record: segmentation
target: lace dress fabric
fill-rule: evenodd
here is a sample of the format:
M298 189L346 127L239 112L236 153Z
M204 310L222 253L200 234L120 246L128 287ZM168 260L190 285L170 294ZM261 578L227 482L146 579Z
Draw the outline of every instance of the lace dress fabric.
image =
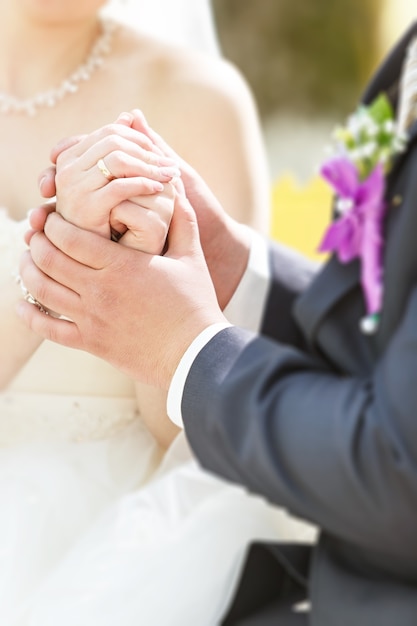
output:
M303 539L306 532L301 524L299 532L282 512L201 470L191 454L182 432L164 454L139 418L133 382L107 364L87 354L44 342L0 397L0 625L5 626L174 626L213 626L218 623L233 590L248 542L254 539L273 539L288 532ZM0 211L0 285L8 281L25 246L22 239L27 224L12 222L5 211Z

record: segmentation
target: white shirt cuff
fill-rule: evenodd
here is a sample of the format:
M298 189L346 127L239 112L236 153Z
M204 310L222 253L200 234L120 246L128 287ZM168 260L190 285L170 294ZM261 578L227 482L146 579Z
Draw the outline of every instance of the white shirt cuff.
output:
M183 422L181 408L182 397L185 384L189 371L196 357L201 350L217 333L226 328L232 325L228 323L218 323L210 326L200 333L191 344L182 357L173 377L168 391L167 404L167 412L170 420L183 429Z
M205 329L192 343L184 354L175 372L169 388L167 402L167 412L170 419L178 426L182 428L183 424L181 407L183 392L188 374L194 361L198 354L211 339L221 330L232 325L239 326L259 333L270 281L270 273L268 255L268 246L266 240L256 232L252 231L252 239L247 268L234 294L224 311L224 313L231 324L215 324Z
M262 319L269 288L270 280L270 273L268 253L268 245L265 239L257 232L251 231L252 240L248 263L246 270L232 298L224 310L225 316L232 324L252 331L258 333L261 327Z

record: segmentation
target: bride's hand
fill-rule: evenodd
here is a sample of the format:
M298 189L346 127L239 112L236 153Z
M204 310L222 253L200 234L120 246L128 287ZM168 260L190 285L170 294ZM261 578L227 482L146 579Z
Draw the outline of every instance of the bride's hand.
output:
M176 191L174 183L166 183L160 192L149 195L137 196L119 204L111 211L110 216L111 238L123 245L153 254L161 254L164 248L174 208L175 195Z
M164 246L173 210L175 192L171 181L180 174L174 159L164 157L147 136L130 128L131 114L122 114L114 124L110 124L88 135L65 140L55 147L51 155L55 168L50 168L41 175L40 189L43 196L50 197L55 193L57 210L66 220L76 225L107 237L112 233L114 238L124 244L150 253L160 253ZM42 221L39 211L31 217L31 225L36 230Z

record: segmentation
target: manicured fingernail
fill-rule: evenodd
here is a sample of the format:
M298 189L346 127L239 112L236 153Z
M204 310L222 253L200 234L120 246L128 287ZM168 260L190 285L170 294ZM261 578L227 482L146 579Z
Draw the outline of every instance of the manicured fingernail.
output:
M152 187L155 192L160 192L164 191L164 187L165 188L163 184L159 182L155 181L153 181Z
M176 167L175 167L169 166L171 167L161 167L160 169L160 173L164 176L171 178L179 177L182 175L181 174L180 170Z
M117 119L117 122L126 122L130 124L132 123L133 119L133 115L129 113L125 112L124 112L120 114Z
M178 161L170 157L163 155L157 157L157 159L158 165L162 166L175 167L177 170L179 167Z

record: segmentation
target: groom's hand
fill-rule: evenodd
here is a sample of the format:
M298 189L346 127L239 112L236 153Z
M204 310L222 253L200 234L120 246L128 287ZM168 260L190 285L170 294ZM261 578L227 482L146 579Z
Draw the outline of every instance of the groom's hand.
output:
M223 310L233 295L247 266L251 237L248 227L233 220L224 210L219 201L199 174L186 162L148 125L143 113L139 110L133 110L132 128L148 136L161 152L179 163L181 174L181 180L184 186L187 197L196 213L202 247L215 288L220 306Z
M22 259L20 272L27 289L45 308L57 311L71 320L57 319L40 311L37 307L24 301L19 304L19 314L31 329L43 337L67 346L85 350L108 361L137 380L166 389L182 355L195 337L205 328L213 323L226 321L218 306L215 292L202 254L195 215L185 197L178 195L170 232L167 251L164 256L154 256L121 246L98 235L78 228L67 222L57 213L50 214L45 225L45 232L36 232L31 238L29 250Z

